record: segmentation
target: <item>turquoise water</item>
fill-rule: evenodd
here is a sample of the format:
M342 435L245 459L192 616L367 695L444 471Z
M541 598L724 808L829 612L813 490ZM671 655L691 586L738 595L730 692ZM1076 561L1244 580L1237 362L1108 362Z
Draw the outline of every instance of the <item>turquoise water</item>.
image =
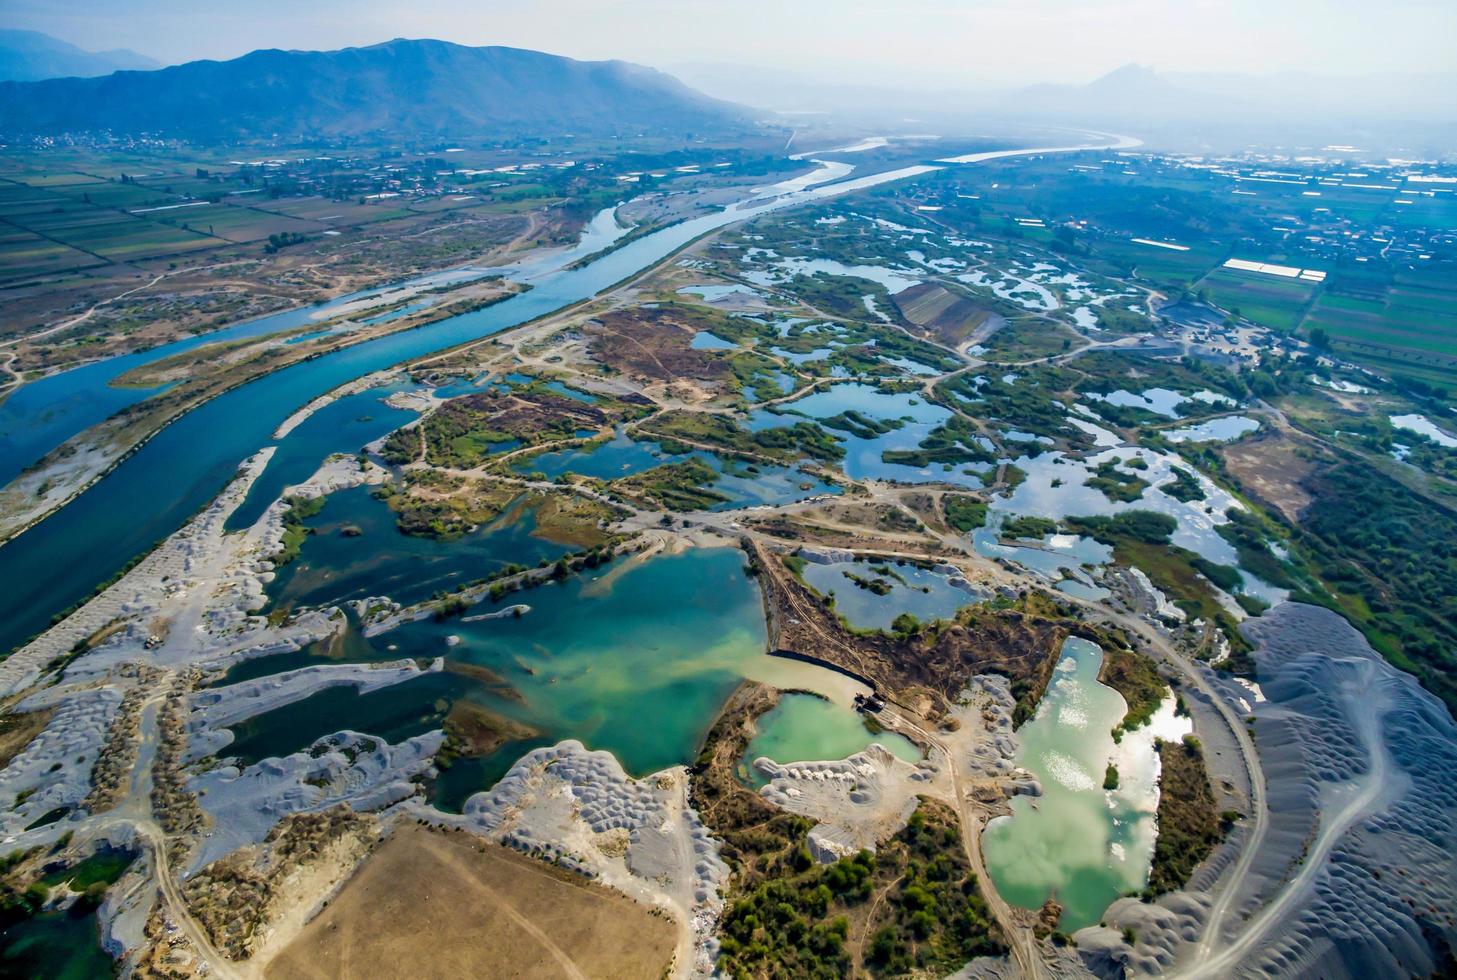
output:
M47 625L53 613L78 601L128 561L171 533L217 493L245 458L269 442L272 431L296 408L345 382L401 362L512 327L591 296L633 274L708 231L753 216L922 173L910 168L827 185L751 207L735 206L646 235L574 270L562 267L575 253L554 256L522 271L534 288L497 304L422 327L361 343L272 373L209 401L171 424L58 513L0 547L0 649L11 649ZM0 432L28 434L43 426L56 401L26 385L5 402ZM107 361L84 382L73 378L67 391L83 400L106 395L105 381L118 371L117 361ZM15 460L39 456L11 447L0 458ZM55 426L67 435L79 428L73 415Z
M394 511L373 495L371 487L356 487L329 494L321 512L306 522L316 532L305 538L298 558L278 569L266 591L271 601L280 605L321 606L382 594L406 605L483 578L511 563L532 566L543 560L552 560L573 549L535 535L534 513L510 507L499 519L450 542L401 534L396 527ZM346 525L362 530L356 537L340 533Z
M1064 907L1059 927L1068 932L1096 923L1109 904L1125 892L1141 890L1146 882L1152 843L1152 819L1131 811L1120 798L1102 789L1105 768L1114 747L1111 731L1127 710L1121 695L1096 681L1103 654L1093 642L1071 637L1063 644L1063 655L1035 716L1018 731L1018 764L1035 774L1043 788L1043 797L1016 796L1011 800L1012 816L994 819L982 835L987 867L1003 899L1022 908L1039 909L1052 896Z
M865 717L852 708L810 694L786 693L777 705L757 720L757 734L750 740L740 764L740 778L753 787L763 786L767 781L752 763L756 758L767 757L781 764L796 762L841 760L861 751L873 743L879 743L897 757L913 763L921 761L923 754L919 746L897 733L885 731L874 733L867 727Z
M835 597L835 611L854 627L862 629L890 629L892 621L901 613L910 613L923 623L953 617L958 609L975 601L976 597L950 583L946 575L912 565L862 560L827 564L807 562L803 570L804 580L823 595L833 592ZM878 579L890 585L890 591L882 596L857 584L846 573L865 579ZM887 573L876 572L874 568L887 568Z
M842 678L824 669L766 655L767 638L760 595L737 549L713 548L642 560L628 558L572 578L504 597L503 604L527 603L532 611L520 617L471 622L454 619L409 624L369 640L348 655L349 660L447 657L452 661L485 668L501 679L495 684L454 672L430 674L361 697L351 688L332 689L256 717L234 728L238 740L223 753L251 761L298 751L320 737L346 727L393 741L438 728L454 699L465 697L534 729L547 741L577 737L591 748L612 751L630 772L640 775L692 760L721 703L744 677L848 698ZM490 759L467 763L445 781L447 805L458 806L466 794L487 787L525 748L519 742ZM273 662L282 670L309 662L288 654L289 660ZM243 665L236 677L264 668ZM489 600L469 613L490 611Z
M286 487L304 482L314 474L330 452L359 452L366 445L415 419L416 413L390 406L384 402L390 394L414 387L407 384L396 384L342 397L319 409L278 442L278 448L242 503L226 522L227 530L239 530L251 526L283 492Z

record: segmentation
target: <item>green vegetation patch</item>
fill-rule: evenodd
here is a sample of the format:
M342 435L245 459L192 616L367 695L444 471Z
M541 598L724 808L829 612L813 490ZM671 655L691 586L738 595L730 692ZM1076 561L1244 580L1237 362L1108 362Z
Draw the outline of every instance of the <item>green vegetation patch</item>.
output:
M721 924L722 950L718 966L725 975L736 977L787 976L836 978L862 971L878 976L945 975L977 956L1003 954L1006 950L967 861L955 816L948 807L923 799L905 828L880 847L875 856L865 851L828 865L816 867L803 849L793 874L763 881L732 897ZM863 940L857 943L858 958L848 942L852 935Z
M1099 682L1117 691L1124 698L1128 709L1115 732L1129 731L1141 727L1150 721L1168 692L1168 686L1159 674L1153 660L1128 648L1112 647L1106 649L1098 678Z
M1197 867L1223 838L1225 830L1217 813L1208 775L1197 739L1188 736L1182 743L1159 742L1157 748L1161 762L1160 795L1157 811L1158 832L1145 895L1150 897L1183 888Z
M313 531L304 522L322 511L327 501L325 496L307 497L294 495L287 498L288 509L283 516L283 534L279 549L270 559L275 566L287 565L298 557L304 540Z
M705 447L735 453L769 456L788 462L803 456L823 461L839 460L844 454L844 446L812 421L801 421L789 426L768 428L755 432L747 431L725 416L679 410L665 413L643 426L643 432L658 440L664 451L671 454L679 454Z
M947 522L952 527L964 533L968 533L985 525L988 505L982 501L962 494L947 494L942 499Z
M649 499L669 510L682 512L709 509L730 499L708 487L718 479L718 472L711 466L696 458L652 468L641 473L619 479L611 485L624 496Z
M1056 532L1057 528L1057 522L1040 516L1025 515L1017 517L1005 522L1001 529L1001 536L1006 538L1019 539L1039 539Z
M1335 598L1320 592L1298 593L1296 598L1333 606L1362 628L1373 645L1398 667L1413 673L1457 713L1457 589L1457 517L1361 462L1344 462L1323 470L1304 481L1315 497L1302 516L1296 537L1313 571L1338 594Z
M1126 468L1133 467L1135 463L1142 462L1141 457L1125 461L1110 458L1100 464L1085 481L1084 485L1099 490L1112 502L1130 502L1141 498L1149 483L1137 475L1126 472Z

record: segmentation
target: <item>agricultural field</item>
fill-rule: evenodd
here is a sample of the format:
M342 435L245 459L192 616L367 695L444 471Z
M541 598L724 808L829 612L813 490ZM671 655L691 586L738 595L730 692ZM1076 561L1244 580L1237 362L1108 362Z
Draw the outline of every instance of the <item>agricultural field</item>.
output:
M1224 309L1280 332L1291 332L1298 326L1317 288L1316 284L1257 273L1246 273L1221 267L1198 281L1197 289L1207 294L1209 300Z

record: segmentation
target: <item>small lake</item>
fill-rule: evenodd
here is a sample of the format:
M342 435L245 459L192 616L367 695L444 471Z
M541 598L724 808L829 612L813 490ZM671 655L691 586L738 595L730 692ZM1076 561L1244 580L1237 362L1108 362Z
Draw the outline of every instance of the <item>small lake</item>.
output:
M739 345L735 342L724 339L708 331L698 331L689 345L694 350L721 350L736 349Z
M637 441L620 430L610 441L581 448L575 448L546 452L513 464L513 469L522 474L541 473L551 480L569 473L605 480L610 480L632 475L668 462L680 461L689 457L666 453L657 442Z
M1178 418L1180 407L1190 402L1201 402L1210 406L1235 407L1232 399L1213 391L1201 390L1188 395L1165 388L1155 387L1139 393L1134 393L1121 389L1104 394L1093 392L1087 393L1086 398L1115 406L1137 408L1170 418Z
M568 473L608 480L633 475L661 465L695 459L712 467L719 475L705 487L727 498L708 509L718 511L765 505L782 505L822 494L838 494L841 489L804 471L800 465L784 466L760 463L749 463L700 450L685 454L669 454L656 442L638 441L620 431L612 440L590 447L549 452L515 464L514 469L524 474L541 472L552 479Z
M1180 443L1188 442L1192 443L1213 441L1228 442L1236 440L1259 429L1259 423L1254 419L1243 416L1227 416L1174 430L1166 430L1161 434L1171 442Z
M718 303L734 297L741 297L745 299L764 299L763 295L756 290L741 284L733 284L719 285L704 284L681 287L676 291L681 295L689 295L696 296L709 303Z
M1390 421L1393 426L1418 433L1446 448L1457 448L1457 438L1445 432L1423 415L1417 414L1407 414L1398 416L1391 416Z
M373 495L372 488L362 486L330 493L321 512L306 522L316 532L305 538L298 558L278 569L266 592L275 605L323 606L381 594L407 605L440 591L480 579L514 562L528 566L557 558L572 549L537 535L534 512L518 507L509 508L501 517L456 540L444 541L399 533L394 510Z
M116 976L115 964L101 947L99 925L94 907L87 907L85 902L78 902L69 910L43 912L0 929L0 976L42 978L49 980L99 980Z
M1066 933L1096 923L1109 904L1124 893L1142 889L1146 883L1155 832L1153 809L1146 795L1150 775L1120 768L1120 787L1125 780L1145 797L1133 802L1103 789L1104 773L1115 749L1111 732L1127 710L1121 695L1096 681L1103 654L1095 643L1071 637L1063 643L1063 655L1035 716L1018 731L1018 764L1035 775L1044 789L1041 798L1018 795L1011 799L1012 816L992 819L982 836L986 865L1001 896L1013 905L1038 910L1050 896L1064 906L1060 926Z
M823 595L834 595L836 612L855 628L889 630L894 619L902 613L909 613L925 624L938 619L951 619L961 607L979 601L979 597L951 583L946 575L914 565L859 560L824 564L806 561L802 574L805 581ZM857 584L852 575L863 581L878 583L877 588L889 590L882 594Z
M1102 567L1112 561L1112 548L1088 537L1065 534L1050 534L1032 543L1003 544L1000 539L1001 516L994 516L986 527L976 529L972 534L973 545L978 554L990 558L1003 558L1036 572L1055 582L1067 575L1076 578L1085 577L1084 566Z
M841 760L861 751L873 743L880 744L896 756L913 764L924 757L920 747L902 735L887 731L874 732L867 725L867 718L853 708L813 695L798 693L785 693L777 705L757 720L757 733L749 742L740 764L740 779L755 789L768 782L753 765L755 758L766 757L781 764L797 762Z
M922 467L883 461L885 451L917 449L930 432L952 416L949 410L927 402L917 393L889 393L864 383L843 383L779 406L777 412L761 409L750 414L747 424L751 430L790 426L803 418L828 419L846 412L856 412L879 422L900 421L899 427L880 435L868 438L835 429L829 431L846 446L846 456L841 465L845 474L854 479L896 480L907 483L944 482L975 488L982 487L982 482L973 464L954 465L938 464Z
M874 282L884 287L888 293L895 294L919 283L922 274L917 270L865 264L848 265L832 259L810 259L798 257L782 257L775 260L770 271L747 272L744 277L767 287L801 276L811 277L821 274L833 276L863 279Z
M500 605L526 603L532 610L521 617L468 622L456 618L412 623L368 640L348 660L444 656L469 668L482 668L498 680L490 683L457 670L425 675L361 697L351 688L332 689L256 717L234 728L239 740L221 754L241 754L246 761L298 751L324 735L345 727L393 741L438 728L453 700L464 697L537 730L549 742L576 737L590 748L611 751L636 776L691 761L724 699L746 677L783 688L817 691L848 711L852 695L864 688L839 674L802 662L767 656L766 628L758 586L745 572L742 552L729 548L707 548L645 559L627 558L556 583L508 595ZM529 747L518 741L450 776L442 805L457 809L468 794L486 788ZM487 600L468 612L476 615L496 608ZM303 665L295 655L288 655L280 669Z

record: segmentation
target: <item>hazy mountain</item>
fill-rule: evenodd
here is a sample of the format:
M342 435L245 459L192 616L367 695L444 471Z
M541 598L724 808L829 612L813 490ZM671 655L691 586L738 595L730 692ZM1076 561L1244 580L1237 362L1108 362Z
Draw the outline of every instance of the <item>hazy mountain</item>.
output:
M969 90L896 88L892 86L837 85L784 71L701 64L678 67L682 77L710 94L778 111L824 113L882 131L953 132L1011 124L1111 130L1140 136L1157 147L1203 152L1237 149L1247 145L1319 147L1333 142L1369 148L1446 155L1457 132L1457 75L1392 74L1364 76L1320 76L1304 73L1257 75L1163 72L1135 64L1122 67L1086 84L1049 84Z
M159 66L155 60L125 49L97 52L89 52L43 33L19 30L0 30L0 81L31 81L54 78L101 76L120 70L140 70L153 69Z
M0 132L42 134L94 130L159 133L193 139L312 136L357 137L376 133L395 137L721 131L747 125L746 110L702 95L660 71L620 61L588 62L508 47L469 47L440 41L398 39L378 45L325 52L262 50L228 61L199 61L150 72L121 72L102 78L0 84Z

